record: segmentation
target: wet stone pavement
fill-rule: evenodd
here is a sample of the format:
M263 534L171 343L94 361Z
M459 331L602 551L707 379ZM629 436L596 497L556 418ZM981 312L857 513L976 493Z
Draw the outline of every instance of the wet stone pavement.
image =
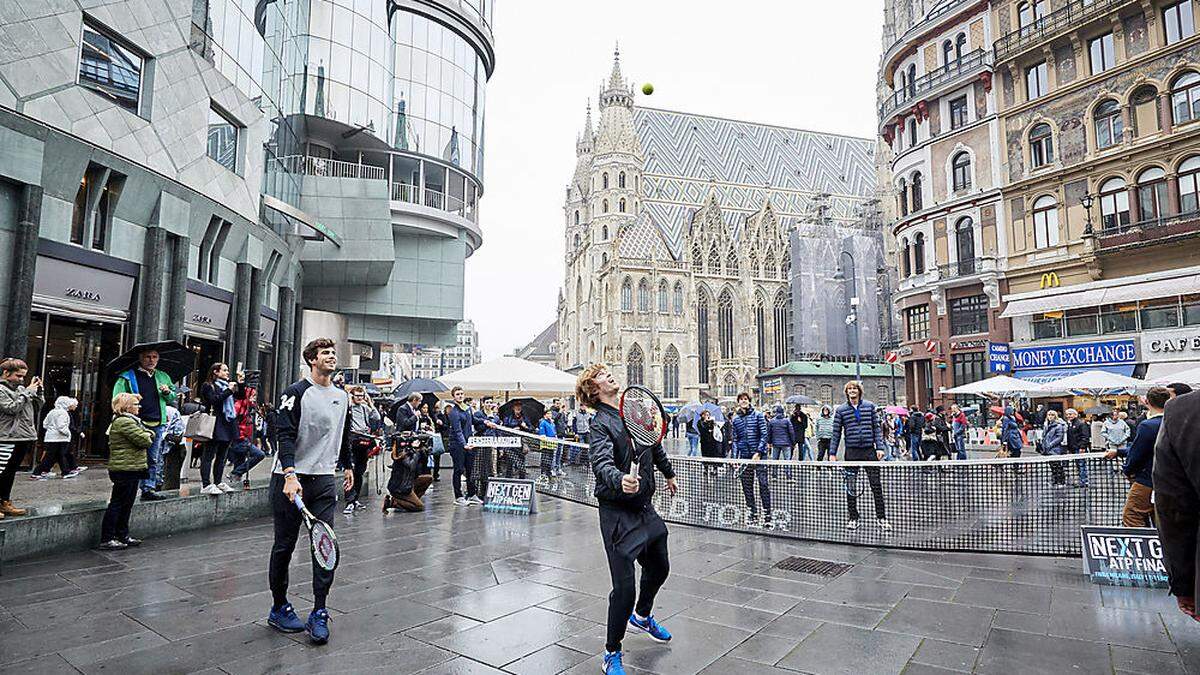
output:
M608 578L593 508L542 496L539 514L529 517L481 513L476 507L454 507L445 482L432 492L427 513L382 515L374 508L337 519L343 558L328 605L333 616L331 644L313 648L303 634L280 635L264 625L270 600L265 573L272 524L265 519L145 542L142 548L113 553L85 552L8 565L0 578L0 673L510 673L522 675L600 672ZM1181 615L1165 592L1093 586L1080 572L1078 560L999 555L935 554L799 542L671 525L671 576L659 598L656 615L676 635L671 645L660 645L639 634L624 641L630 673L848 673L1152 673L1159 675L1200 672L1200 625ZM852 569L832 579L772 568L791 554L853 564ZM310 608L308 552L298 550L292 567L292 601L303 616Z

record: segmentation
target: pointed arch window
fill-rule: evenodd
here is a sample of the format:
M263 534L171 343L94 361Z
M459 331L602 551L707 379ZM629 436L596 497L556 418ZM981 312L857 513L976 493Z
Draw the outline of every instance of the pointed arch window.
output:
M638 306L638 311L642 313L650 312L651 303L649 285L648 281L644 278L639 281L637 294Z
M767 334L766 311L763 300L760 294L755 293L755 305L754 309L758 363L758 367L761 372L768 368L767 355Z
M575 248L579 247L581 242L580 233L575 233L573 237L573 244Z
M602 225L602 240L607 241L609 237L608 225Z
M724 397L731 398L737 395L737 383L733 374L729 373L724 378L722 386L722 396Z
M684 296L683 287L680 282L676 282L673 293L673 310L675 315L682 315L684 306Z
M922 176L920 172L917 172L912 175L912 186L911 205L913 213L920 211L923 207L922 182Z
M621 310L625 312L631 312L633 309L633 298L632 283L631 281L627 276L622 283L620 294L620 298Z
M621 198L618 203L618 209L620 213L626 213L626 200L623 198Z
M608 213L609 211L609 203L607 199L602 200L602 213Z
M644 356L640 346L635 343L630 349L627 357L626 366L626 385L639 385L644 384Z
M1103 231L1119 228L1130 224L1130 216L1128 190L1125 180L1120 177L1113 177L1103 182L1100 187L1099 196L1101 219L1101 226ZM1181 190L1184 185L1181 178Z
M734 313L732 292L727 288L722 291L718 299L718 337L720 358L725 359L732 358L734 354L734 336L733 317Z
M580 223L580 213L577 209L574 213L574 225L579 225Z
M669 287L666 280L662 280L659 285L658 292L658 312L665 314L669 312Z
M680 397L680 382L679 375L680 361L679 354L674 345L669 345L664 356L663 367L663 394L666 399L676 399Z
M786 254L784 254L780 265L781 277L782 280L789 280L790 272L790 257Z
M702 290L699 295L696 308L697 327L698 377L698 383L709 383L710 357L709 312L710 305L707 293Z
M623 171L618 174L618 188L626 188L626 175Z
M755 251L751 251L749 257L749 273L752 278L761 276L757 253Z
M739 273L739 264L736 252L735 250L731 249L728 254L726 264L726 273L728 274L735 275Z
M698 243L692 247L692 263L693 271L696 272L702 271L703 261L703 253Z
M791 309L787 293L781 289L776 295L773 308L774 338L774 366L781 366L788 361L789 346L791 339Z
M901 216L907 216L909 212L908 206L907 181L902 177L898 182L898 202Z
M606 172L602 174L602 189L609 189L609 178Z
M764 265L764 270L763 274L765 278L772 279L778 278L777 277L778 270L773 255L772 257L769 252Z
M721 261L719 252L715 244L710 250L708 262L708 272L711 274L721 274Z

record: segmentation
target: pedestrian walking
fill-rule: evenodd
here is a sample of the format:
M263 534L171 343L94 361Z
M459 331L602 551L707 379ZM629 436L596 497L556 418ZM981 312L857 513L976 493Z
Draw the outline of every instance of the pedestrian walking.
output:
M344 492L345 507L342 513L349 514L356 510L363 510L367 507L361 502L360 497L365 494L364 479L369 456L377 441L375 431L381 422L381 416L371 402L364 388L360 386L352 386L349 391L351 399L349 419L350 446L354 483L350 489Z
M110 499L102 520L101 550L120 550L140 545L141 541L129 535L129 521L133 505L136 500L140 482L148 477L148 461L147 450L152 444L155 432L147 427L140 415L141 397L137 394L124 392L116 394L112 402L113 419L108 429L109 449L108 471L112 487Z
M50 477L50 471L57 462L63 479L75 478L81 472L73 465L70 450L72 440L71 419L70 412L78 406L78 400L68 396L59 396L55 401L54 407L42 421L43 431L43 457L30 476L31 480L42 480Z
M227 453L229 461L234 467L230 473L230 477L235 483L240 481L244 489L251 486L249 472L265 457L265 453L255 445L257 408L257 389L246 387L244 396L235 400L235 410L238 434L237 439L231 443Z
M27 515L27 510L15 507L11 500L11 491L16 474L25 456L32 454L37 438L36 420L38 412L44 403L43 384L40 377L33 377L26 387L24 383L29 370L26 363L16 357L0 361L0 518Z
M910 461L921 461L921 456L920 448L921 448L922 435L925 419L923 414L919 410L918 406L912 405L906 418L905 427L905 431L907 440L909 457Z
M967 459L966 449L965 448L967 431L969 427L969 421L964 411L957 404L951 405L951 430L956 459L963 460Z
M698 420L694 419L693 420L684 422L683 423L688 449L687 454L691 457L699 456L703 454L701 450L701 434L698 427Z
M301 513L294 502L299 495L314 516L332 527L336 510L338 489L336 474L341 470L343 492L355 486L349 449L348 418L349 401L346 392L333 384L332 376L338 366L334 340L320 337L308 343L301 354L310 371L307 377L290 385L282 394L279 407L279 447L269 489L274 525L274 539L269 560L269 583L273 601L267 624L287 634L306 631L314 644L325 644L330 636L326 599L335 575L312 560L313 608L305 622L301 622L287 596L289 581L288 570L302 523Z
M840 405L833 414L833 426L830 450L831 459L836 461L839 448L844 439L845 447L844 460L858 462L876 462L882 459L884 453L878 419L878 410L873 402L864 399L861 382L850 380L844 387L846 402ZM874 498L875 514L881 531L888 532L893 529L886 517L885 504L879 467L866 467L867 478ZM859 527L859 512L857 508L857 482L859 467L846 468L847 529L854 530Z
M158 369L159 352L151 348L138 352L138 366L119 374L113 386L113 397L120 393L132 393L141 396L138 416L153 434L151 446L147 449L147 477L140 485L142 499L148 501L165 498L157 493L163 480L162 451L162 441L167 420L166 405L175 405L176 399L171 378L166 372Z
M817 438L818 451L817 456L817 461L825 461L830 448L833 430L832 408L828 405L822 405L820 415L815 422L815 431Z

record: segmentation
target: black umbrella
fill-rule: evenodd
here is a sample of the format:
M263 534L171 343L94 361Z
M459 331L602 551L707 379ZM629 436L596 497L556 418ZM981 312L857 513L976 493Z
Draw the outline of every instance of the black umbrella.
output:
M499 416L502 421L510 415L514 406L520 402L522 409L522 416L532 427L536 428L538 422L544 415L546 407L542 402L530 397L521 397L512 399L503 404L499 410Z
M414 378L403 383L392 392L392 396L399 400L406 399L408 395L413 393L426 394L443 392L448 390L447 386L437 380L426 378Z
M801 394L795 394L785 399L785 403L789 405L816 405L818 402L814 398Z
M175 340L169 340L160 342L140 343L113 360L107 366L107 372L114 376L138 366L141 353L149 350L157 351L159 355L157 369L166 372L174 383L182 380L196 368L196 356L194 352Z

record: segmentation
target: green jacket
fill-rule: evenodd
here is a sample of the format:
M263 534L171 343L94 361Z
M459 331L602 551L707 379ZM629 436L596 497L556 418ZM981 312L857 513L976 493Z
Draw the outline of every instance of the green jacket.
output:
M108 464L109 471L141 471L147 469L147 458L146 451L152 443L153 433L143 425L140 419L130 413L121 413L115 416L107 431L109 438L109 448L110 454Z
M112 393L113 399L119 393L129 393L140 394L144 399L149 393L138 391L134 368L120 373L114 385ZM161 423L166 424L167 418L166 406L175 404L176 394L164 395L156 390L153 394L157 396L160 404L160 417ZM169 389L173 384L168 374L162 370L156 369L154 375L155 382L157 387L167 386Z

